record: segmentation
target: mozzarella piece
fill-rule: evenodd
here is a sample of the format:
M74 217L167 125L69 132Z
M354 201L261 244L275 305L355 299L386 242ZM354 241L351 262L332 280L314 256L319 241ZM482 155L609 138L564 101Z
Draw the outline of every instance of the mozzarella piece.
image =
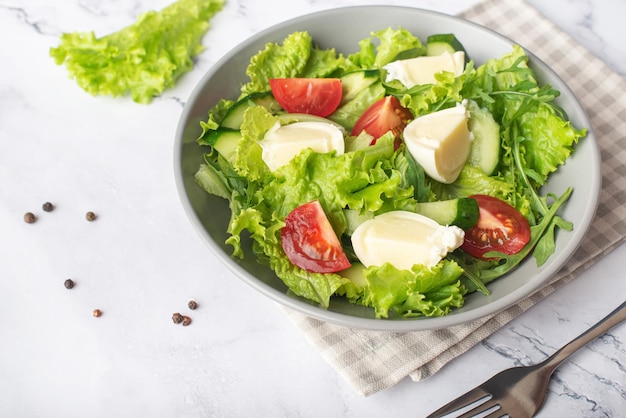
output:
M404 140L409 152L430 177L442 183L450 184L456 180L469 156L473 137L468 128L468 113L464 102L454 107L439 111L416 118L408 124L404 131Z
M408 88L423 84L432 84L436 83L435 74L445 71L454 73L455 77L463 74L465 63L465 55L463 51L457 51L453 53L447 52L440 55L432 56L423 56L402 60L393 61L383 67L387 72L387 81L398 80Z
M451 251L462 245L464 238L464 231L456 226L443 226L428 217L409 211L391 211L377 216L372 219L366 221L357 227L351 238L354 250L361 263L367 267L372 266L381 266L387 262L401 270L409 270L416 264L424 265L430 268L436 264Z
M309 148L316 152L325 153L335 150L337 155L343 154L345 148L343 133L339 128L331 123L312 121L306 122L297 122L282 126L278 123L267 132L264 138L260 143L262 150L262 159L267 164L271 171L275 171L282 166L288 163L304 149Z

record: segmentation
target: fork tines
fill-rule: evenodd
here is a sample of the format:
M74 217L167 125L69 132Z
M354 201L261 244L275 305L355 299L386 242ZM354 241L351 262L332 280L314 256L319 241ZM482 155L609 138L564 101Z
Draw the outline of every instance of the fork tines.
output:
M450 416L456 418L469 418L489 411L489 415L481 415L481 417L494 417L500 415L495 415L501 407L491 394L479 386L443 406L426 417L427 418L436 418L443 417L456 412L457 414Z

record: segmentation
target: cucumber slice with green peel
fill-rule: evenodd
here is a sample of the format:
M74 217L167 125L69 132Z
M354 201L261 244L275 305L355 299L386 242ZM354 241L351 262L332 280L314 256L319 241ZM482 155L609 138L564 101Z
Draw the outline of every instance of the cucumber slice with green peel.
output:
M426 50L426 55L431 56L435 56L440 55L446 52L453 53L459 51L464 52L466 61L469 61L466 50L458 39L452 34L436 34L430 35L427 39Z
M221 156L231 163L234 161L235 154L237 146L242 137L241 133L239 130L224 128L219 128L219 129L209 132L206 138L207 143L213 147Z
M427 46L423 45L416 48L413 48L405 50L396 55L391 61L395 61L415 58L426 54L426 47Z
M340 78L342 86L342 100L341 98L340 106L352 100L362 91L366 89L374 83L380 80L380 70L373 69L371 70L364 70L354 71L343 75Z
M343 105L341 105L330 115L327 118L343 126L346 130L351 131L360 116L375 102L383 97L386 92L385 88L380 81L377 81L360 92L351 100Z
M351 236L358 226L367 220L375 218L373 212L369 211L362 213L358 210L350 209L345 209L342 211L345 218L346 229L345 232L347 235Z
M276 115L280 125L287 125L292 123L301 122L318 122L331 124L339 129L343 132L345 132L345 129L342 125L327 118L315 115L300 113L281 113Z
M457 198L449 200L428 202L418 203L416 211L417 213L432 219L441 225L447 226L454 225L462 229L466 230L472 227L477 223L479 215L479 209L477 201L472 198Z
M274 113L282 108L274 98L271 93L267 92L268 93L253 93L239 100L230 108L221 122L220 126L225 128L237 130L240 129L243 119L243 114L248 107L255 105L260 105L265 107L269 111Z
M500 127L488 110L480 107L475 101L469 99L467 107L470 115L468 122L468 127L474 138L472 144L468 160L469 164L478 167L487 175L493 175L497 170L500 160L501 143L500 136Z

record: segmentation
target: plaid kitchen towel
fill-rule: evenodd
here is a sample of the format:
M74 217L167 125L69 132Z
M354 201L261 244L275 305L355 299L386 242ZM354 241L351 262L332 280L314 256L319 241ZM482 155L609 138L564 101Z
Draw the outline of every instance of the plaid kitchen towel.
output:
M389 333L352 329L320 321L289 310L288 315L303 332L310 343L318 349L323 357L361 394L365 396L392 386L407 376L418 381L433 375L451 360L465 352L576 276L577 273L587 268L622 242L626 234L626 188L624 172L626 154L626 81L596 57L522 0L505 1L486 0L465 11L461 16L501 33L535 54L552 68L562 77L582 103L589 115L600 147L602 162L602 189L597 214L585 238L568 264L558 273L550 284L524 300L502 312L477 321L439 330L401 333Z

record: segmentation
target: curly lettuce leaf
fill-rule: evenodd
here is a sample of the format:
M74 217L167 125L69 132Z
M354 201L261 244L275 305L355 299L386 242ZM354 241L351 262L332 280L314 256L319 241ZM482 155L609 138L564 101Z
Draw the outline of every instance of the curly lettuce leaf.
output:
M395 29L390 27L385 29L372 33L370 38L365 39L358 43L361 50L348 56L347 60L353 65L355 69L364 69L381 68L385 65L394 60L411 58L425 54L426 50L420 39L404 28Z
M201 145L212 145L208 140L208 136L210 136L213 131L218 129L221 122L236 101L226 99L222 99L208 111L208 119L205 121L200 121L200 125L202 129L202 133L197 139L197 143Z
M262 159L262 149L260 143L267 131L278 122L278 119L261 106L250 106L244 113L244 117L241 129L242 139L237 146L235 156L234 169L241 175L255 181L263 181L271 176L270 170Z
M520 134L528 138L532 138L532 141L525 141L523 145L525 149L525 163L528 168L538 174L537 183L543 186L550 174L556 171L558 167L564 163L573 151L573 147L585 133L584 129L579 130L574 128L569 121L562 119L549 106L541 106L533 113L526 113L520 117Z
M442 316L448 314L453 307L462 307L464 300L463 296L467 292L460 280L463 270L456 262L445 259L431 269L421 265L416 265L410 270L400 270L387 263L382 266L370 266L363 272L367 283L363 290L363 294L359 302L367 306L373 307L377 317L388 318L390 310L398 315L407 317L422 316Z
M165 90L172 87L181 76L193 67L192 59L204 49L201 41L209 26L208 21L224 6L224 0L179 0L160 11L150 11L139 16L135 23L112 34L99 38L92 32L62 33L60 45L49 50L57 65L65 65L70 75L84 90L93 95L101 95L122 96L130 93L133 100L138 103L148 103Z
M404 178L394 165L393 137L379 139L376 144L365 149L339 155L332 153L321 154L308 149L303 151L288 164L277 171L274 179L267 184L262 191L263 201L273 210L277 217L283 218L298 205L314 200L319 200L339 236L346 230L345 207L363 213L367 212L378 213L394 209L414 208L413 190L409 187L401 187Z

